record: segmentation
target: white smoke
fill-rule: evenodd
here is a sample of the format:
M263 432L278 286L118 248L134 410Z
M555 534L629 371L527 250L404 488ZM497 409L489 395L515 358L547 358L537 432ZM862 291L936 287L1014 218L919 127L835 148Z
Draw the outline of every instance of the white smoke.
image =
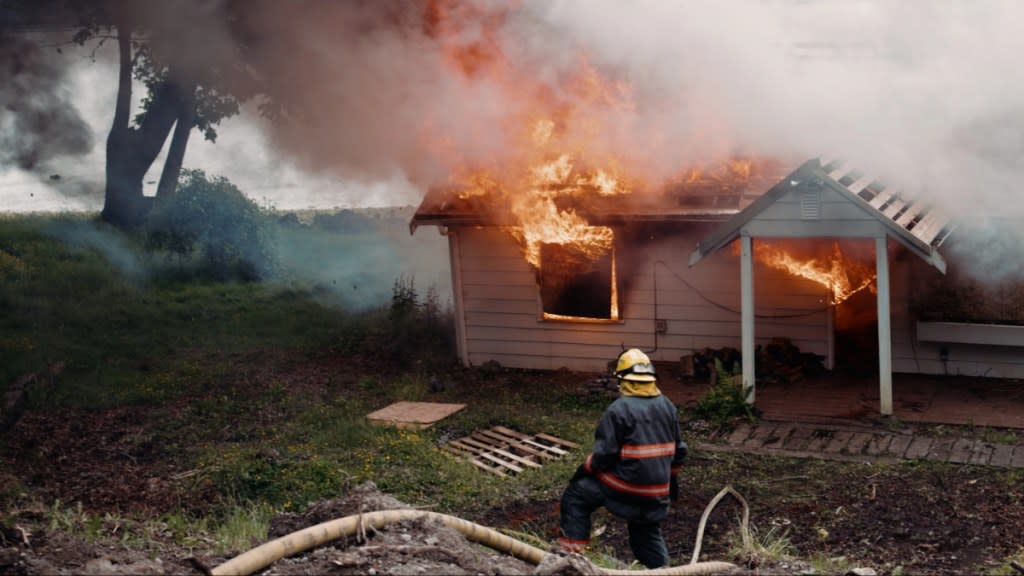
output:
M1024 215L1019 189L1024 178L1024 83L1017 71L1024 46L1024 4L1014 1L913 0L898 2L883 0L753 0L668 2L643 0L626 3L597 0L559 0L528 3L529 9L579 43L607 69L625 71L639 98L636 124L658 126L669 135L662 157L666 167L708 154L739 152L798 161L824 154L845 157L860 169L909 194L922 196L955 217L959 247L951 253L975 276L993 279L1024 278L1019 252L1024 240L1019 222Z
M531 4L548 21L556 24L611 67L627 70L643 102L637 109L641 117L650 111L672 127L673 150L733 148L759 155L806 159L821 154L840 155L912 193L926 194L960 216L1024 211L1024 205L1012 201L1024 168L1017 159L1024 148L1024 82L1013 77L1024 42L1019 26L1024 20L1024 4L1012 1L970 2L951 0L891 2L884 0L823 0L811 2L773 0L664 2L657 0L619 2L558 0Z

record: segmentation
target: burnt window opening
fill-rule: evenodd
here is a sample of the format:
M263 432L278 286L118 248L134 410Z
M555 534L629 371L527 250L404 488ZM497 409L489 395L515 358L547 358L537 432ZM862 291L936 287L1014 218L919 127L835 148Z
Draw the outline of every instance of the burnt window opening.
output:
M577 247L567 244L542 244L540 251L540 290L544 319L619 320L614 249L596 258L591 258Z

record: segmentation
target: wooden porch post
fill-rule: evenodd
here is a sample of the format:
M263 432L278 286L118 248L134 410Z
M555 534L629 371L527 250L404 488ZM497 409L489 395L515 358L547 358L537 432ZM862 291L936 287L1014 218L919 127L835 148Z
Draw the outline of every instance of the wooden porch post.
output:
M876 238L876 270L879 358L880 399L880 411L882 415L892 415L892 365L890 299L890 284L887 245L887 234Z
M464 366L470 366L466 341L464 308L462 294L462 273L460 239L456 231L445 226L440 228L442 235L447 237L448 242L452 281L452 294L455 319L457 355Z
M742 235L740 239L741 243L741 332L742 376L744 395L747 403L752 405L755 401L755 359L754 336L754 299L752 253L752 240L750 236Z

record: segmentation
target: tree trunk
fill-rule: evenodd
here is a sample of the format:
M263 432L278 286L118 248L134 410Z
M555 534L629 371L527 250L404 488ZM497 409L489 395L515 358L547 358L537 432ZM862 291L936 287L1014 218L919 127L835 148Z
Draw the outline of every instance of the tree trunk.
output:
M156 197L158 201L165 200L174 194L176 190L190 133L195 123L195 93L196 87L194 83L186 83L179 88L179 97L177 118L170 146L157 189Z
M129 127L130 106L132 95L132 71L131 42L132 28L125 21L117 22L119 57L118 89L113 122L107 139L106 180L104 206L101 215L104 220L118 226L129 227L139 223L143 193L141 176L136 179L128 158L132 152L132 132Z
M101 216L106 221L123 228L131 228L142 224L153 201L143 194L143 178L158 155L179 114L181 95L172 82L165 81L157 87L140 126L134 128L129 125L130 106L132 93L131 26L122 21L118 23L119 67L118 93L113 122L107 143L105 203Z

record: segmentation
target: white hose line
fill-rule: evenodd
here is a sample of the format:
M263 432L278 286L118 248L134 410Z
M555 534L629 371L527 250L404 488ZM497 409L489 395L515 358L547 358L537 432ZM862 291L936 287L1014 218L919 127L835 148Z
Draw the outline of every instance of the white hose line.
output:
M704 531L707 520L711 512L718 503L728 494L732 494L743 506L743 513L741 521L740 532L744 547L749 550L751 546L751 539L749 529L749 506L745 498L736 491L731 485L727 485L712 499L706 507L699 523L693 554L691 560L690 565L694 565L697 563L701 550Z
M690 576L724 574L737 568L736 564L720 561L708 561L699 563L652 569L641 570L613 569L604 568L595 566L600 574L610 576Z
M239 555L213 568L209 573L214 576L236 575L247 576L286 556L291 556L347 535L365 533L367 529L379 528L391 523L422 518L436 519L461 533L469 540L509 554L534 565L539 564L549 552L514 539L492 529L463 519L435 512L416 510L385 510L350 516L321 523L295 532L263 544ZM706 562L644 571L597 569L610 576L635 575L640 573L653 576L681 576L722 573L733 569L735 565L725 562Z

